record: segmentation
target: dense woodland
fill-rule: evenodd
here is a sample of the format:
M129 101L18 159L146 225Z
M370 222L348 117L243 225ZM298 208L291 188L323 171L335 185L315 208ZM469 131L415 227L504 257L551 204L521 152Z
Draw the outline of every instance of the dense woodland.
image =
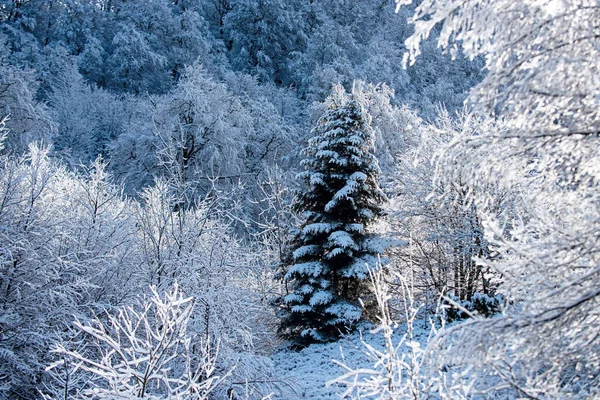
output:
M591 399L600 397L600 4L595 0L376 0L0 0L0 399L299 399L291 378L281 378L272 360L275 352L303 350L371 327L385 338L382 350L363 343L374 364L367 369L341 363L348 372L330 383L341 388L341 398L422 399ZM416 325L428 327L429 339L419 341L413 336Z

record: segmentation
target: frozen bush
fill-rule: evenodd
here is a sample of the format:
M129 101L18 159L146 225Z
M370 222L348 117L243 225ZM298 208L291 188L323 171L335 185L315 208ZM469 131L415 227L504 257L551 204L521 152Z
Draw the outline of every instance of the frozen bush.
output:
M209 395L229 373L219 376L215 374L218 347L212 349L210 341L193 343L188 331L188 323L192 314L193 298L185 298L176 283L164 296L160 296L154 287L150 287L151 297L138 307L127 306L121 308L114 314L107 314L105 323L98 317L85 324L76 319L75 325L83 334L89 336L87 342L92 342L91 349L69 350L60 344L52 351L63 357L48 368L53 369L69 360L74 372L79 370L90 375L90 386L79 393L80 398L99 399L126 399L133 398L198 400L207 399Z

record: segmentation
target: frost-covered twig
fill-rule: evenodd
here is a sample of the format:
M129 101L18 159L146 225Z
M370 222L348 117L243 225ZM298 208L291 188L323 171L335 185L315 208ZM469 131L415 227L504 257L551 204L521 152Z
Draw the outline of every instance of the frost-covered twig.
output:
M132 398L207 399L209 394L229 375L230 371L221 376L216 375L216 363L218 355L218 348L212 349L210 341L201 342L198 349L194 352L191 340L187 333L187 325L192 312L193 303L192 298L184 298L176 285L162 298L154 287L150 288L152 296L138 311L133 307L123 307L115 315L107 314L107 324L97 318L86 324L76 320L75 326L94 340L94 349L88 353L71 350L59 345L52 351L65 357L47 368L52 369L64 364L66 358L76 365L75 372L79 369L92 375L93 386L82 393L89 398Z
M419 309L416 305L409 281L400 275L395 276L401 283L403 290L405 308L406 332L395 345L393 339L394 331L399 326L392 319L388 304L390 297L384 273L381 268L374 271L370 269L370 277L379 311L379 327L370 333L383 332L384 342L384 350L379 350L361 339L365 353L373 363L373 367L355 369L344 362L333 361L346 370L344 374L328 382L328 386L339 384L347 387L341 397L349 397L358 399L371 397L391 399L418 399L423 398L423 393L427 388L427 383L423 376L421 369L423 350L415 335L414 327Z

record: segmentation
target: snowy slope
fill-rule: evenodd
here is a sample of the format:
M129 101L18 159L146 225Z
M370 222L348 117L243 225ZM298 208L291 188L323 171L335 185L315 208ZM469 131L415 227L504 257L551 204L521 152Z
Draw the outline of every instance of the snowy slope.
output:
M364 328L357 332L336 342L324 344L313 344L299 352L284 349L273 356L274 365L278 379L289 381L294 388L295 393L290 389L288 393L282 395L274 396L273 399L280 400L311 399L340 399L344 389L338 386L326 387L327 382L341 375L345 372L343 368L334 363L333 360L341 361L343 355L345 364L353 368L373 367L373 361L369 359L361 342L361 332L363 341L378 349L383 349L383 335L379 333L373 334L367 329ZM415 327L415 340L424 345L427 339L428 330ZM406 332L405 326L401 325L395 331L395 342L400 341Z

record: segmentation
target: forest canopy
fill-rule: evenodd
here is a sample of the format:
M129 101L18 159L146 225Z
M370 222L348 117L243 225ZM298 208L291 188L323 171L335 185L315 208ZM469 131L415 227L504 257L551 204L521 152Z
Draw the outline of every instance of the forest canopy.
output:
M397 1L337 0L0 0L0 399L293 399L324 396L391 399L556 398L592 399L600 396L599 285L599 36L600 6L596 0ZM299 350L312 370L330 342L348 342L363 348L366 361L352 354L327 368L336 376L328 382L284 364ZM379 345L365 337L374 331Z

